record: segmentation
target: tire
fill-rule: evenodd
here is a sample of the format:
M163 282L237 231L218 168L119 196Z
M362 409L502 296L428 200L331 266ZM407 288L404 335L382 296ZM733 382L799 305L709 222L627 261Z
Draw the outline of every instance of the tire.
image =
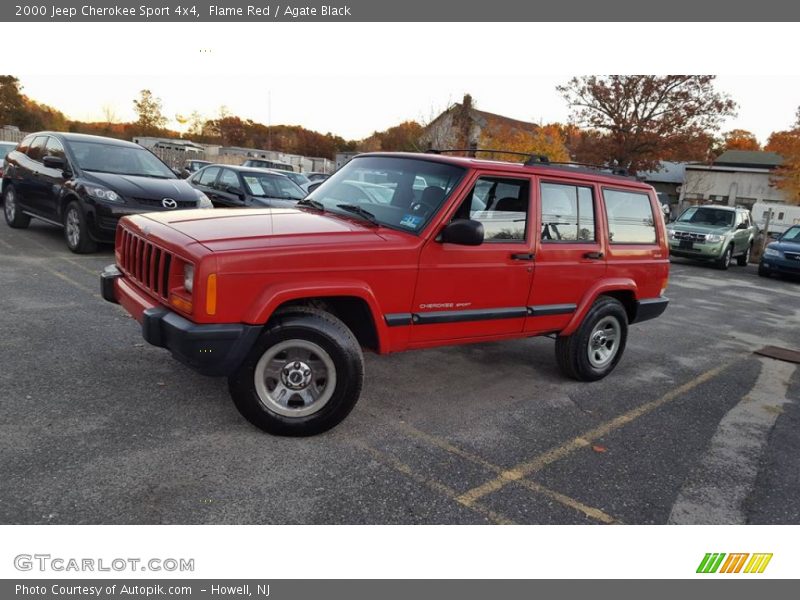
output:
M97 251L97 243L91 239L88 232L87 221L82 209L78 201L73 200L68 205L64 213L64 235L67 246L72 252L79 254L91 253Z
M758 275L761 277L770 277L771 275L768 269L765 268L761 265L759 265L758 270Z
M31 218L20 211L17 199L16 189L11 185L6 185L4 195L4 214L6 222L10 227L22 229L29 226Z
M329 430L341 422L355 406L362 388L364 373L363 355L358 341L344 323L325 311L308 307L291 307L276 314L238 370L228 378L229 391L237 409L250 423L271 434L290 436L310 436Z
M737 266L746 266L749 262L752 248L752 244L749 244L745 253L737 258Z
M621 358L626 344L628 327L627 314L622 304L617 300L608 296L600 296L594 303L578 328L572 335L556 337L555 351L557 363L561 371L568 377L581 381L595 381L603 378L613 370ZM610 339L609 333L615 333L614 341Z
M725 250L722 255L720 259L715 262L716 266L721 270L727 270L730 266L733 256L733 246L729 245Z

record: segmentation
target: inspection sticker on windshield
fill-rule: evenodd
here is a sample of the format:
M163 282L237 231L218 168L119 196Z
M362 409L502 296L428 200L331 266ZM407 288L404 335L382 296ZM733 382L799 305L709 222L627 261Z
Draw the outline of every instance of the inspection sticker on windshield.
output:
M264 195L263 189L260 183L256 177L246 176L243 178L250 188L253 195Z
M408 215L404 215L400 222L400 226L409 228L416 229L423 223L424 219L420 216L407 214Z

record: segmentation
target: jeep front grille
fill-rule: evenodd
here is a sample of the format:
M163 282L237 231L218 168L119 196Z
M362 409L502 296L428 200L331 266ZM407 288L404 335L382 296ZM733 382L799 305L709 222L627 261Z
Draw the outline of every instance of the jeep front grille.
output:
M706 238L706 235L701 233L696 233L679 231L675 231L675 239L682 240L687 240L695 242L705 242Z
M127 275L141 286L155 295L167 299L169 290L170 269L172 264L172 254L135 234L123 228L121 242L121 268Z

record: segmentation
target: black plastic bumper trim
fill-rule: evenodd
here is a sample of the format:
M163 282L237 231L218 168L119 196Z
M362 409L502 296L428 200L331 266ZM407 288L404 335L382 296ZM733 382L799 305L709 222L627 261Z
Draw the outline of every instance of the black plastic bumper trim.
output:
M262 328L257 325L233 324L196 324L163 307L152 307L143 312L142 333L145 340L152 345L168 349L177 360L203 374L211 376L224 376L232 374L242 363L260 334Z
M556 304L552 305L547 305L529 306L528 309L529 315L534 317L567 314L574 313L577 308L577 304Z
M396 313L394 314L388 314L384 315L386 323L389 327L412 325L412 313Z
M647 299L637 301L637 305L636 316L632 323L638 323L656 318L662 314L666 309L670 299L663 297L659 298Z
M469 321L491 320L500 319L525 317L528 312L526 307L512 307L508 308L502 308L471 310L451 311L439 311L423 313L416 313L412 315L412 322L415 324L432 324L451 323Z
M118 304L118 300L116 298L114 293L115 289L115 280L120 277L122 277L122 273L118 269L116 265L107 265L101 274L100 280L101 284L101 296L107 301L113 303Z

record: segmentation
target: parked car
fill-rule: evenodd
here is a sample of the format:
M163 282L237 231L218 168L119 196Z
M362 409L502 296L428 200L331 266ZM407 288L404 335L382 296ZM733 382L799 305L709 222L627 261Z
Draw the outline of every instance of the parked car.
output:
M294 183L300 187L307 193L309 185L312 183L306 175L302 173L292 172L284 172L284 175L291 179Z
M110 138L70 133L38 132L27 136L6 158L7 167L3 174L4 215L8 225L14 228L25 228L35 218L63 227L66 242L71 252L82 253L95 251L97 242L113 242L118 221L123 215L188 208L211 208L211 202L206 196L176 176L170 168L152 153L137 144Z
M189 159L184 162L183 167L179 175L183 178L187 178L202 168L211 164L213 164L210 161L193 159Z
M188 180L190 184L208 196L216 207L279 207L294 206L296 202L306 196L306 192L282 173L269 170L239 166L211 165L200 170Z
M769 244L765 249L760 261L758 272L759 276L768 276L775 274L800 275L800 225L794 225L785 231L776 241Z
M11 152L18 144L14 142L0 142L0 197L2 194L2 180L3 171L5 167L5 158L9 152Z
M657 317L665 311L669 260L666 232L654 188L639 181L592 169L540 164L530 166L429 154L376 153L358 155L294 208L197 212L188 215L154 214L126 217L120 224L115 265L108 266L100 280L105 300L121 303L140 323L145 341L170 350L176 359L207 375L227 376L233 401L246 420L270 433L307 436L332 428L350 412L360 395L364 374L362 347L383 354L413 349L545 335L555 336L556 363L567 376L587 382L608 376L623 356L629 325ZM368 174L381 174L394 192L388 204L355 193L351 181L366 181ZM413 184L422 175L428 185L420 191ZM436 376L436 368L419 372L419 377ZM169 256L169 261L146 258Z
M734 257L740 267L748 264L753 245L758 229L752 222L750 212L745 208L710 205L702 205L688 207L675 221L667 225L670 255L704 261L712 261L719 269L728 269Z
M243 162L241 166L248 167L271 169L289 172L294 172L294 169L291 164L280 161L267 159L248 159Z

